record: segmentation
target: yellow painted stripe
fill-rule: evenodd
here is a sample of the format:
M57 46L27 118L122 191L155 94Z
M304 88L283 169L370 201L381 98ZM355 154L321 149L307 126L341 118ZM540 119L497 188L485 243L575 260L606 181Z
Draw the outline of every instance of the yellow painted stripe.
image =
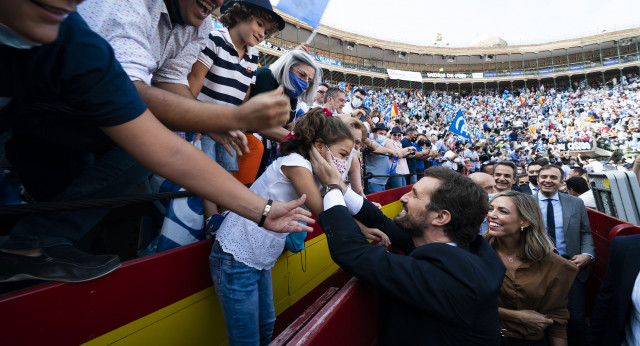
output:
M212 286L210 287L99 337L84 344L89 346L100 345L227 345L224 321L219 303ZM305 242L306 249L296 255L287 251L280 256L272 270L274 301L277 316L299 300L338 269L337 265L331 260L327 244L326 235L322 234ZM394 202L383 206L382 210L385 215L392 217L402 210L402 203Z

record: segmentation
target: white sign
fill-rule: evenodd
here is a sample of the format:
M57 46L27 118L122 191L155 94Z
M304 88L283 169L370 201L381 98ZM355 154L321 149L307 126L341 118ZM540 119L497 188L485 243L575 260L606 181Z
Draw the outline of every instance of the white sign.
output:
M481 72L479 73L472 73L472 78L484 78L484 74Z
M427 73L427 77L430 78L457 78L461 79L468 78L468 75L463 73Z
M410 81L418 82L422 82L422 77L420 73L419 72L405 71L399 70L387 69L387 73L388 73L390 79L396 79Z

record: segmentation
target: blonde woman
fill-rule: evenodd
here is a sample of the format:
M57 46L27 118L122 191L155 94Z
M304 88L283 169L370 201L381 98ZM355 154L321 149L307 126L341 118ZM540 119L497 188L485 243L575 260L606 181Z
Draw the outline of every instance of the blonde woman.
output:
M569 317L567 307L569 290L578 272L577 266L554 253L554 248L551 241L546 234L540 209L536 202L531 196L515 191L505 191L498 194L491 200L487 217L488 231L484 233L486 239L502 260L506 268L505 277L498 298L500 325L503 345L551 345L556 346L567 345L566 325Z

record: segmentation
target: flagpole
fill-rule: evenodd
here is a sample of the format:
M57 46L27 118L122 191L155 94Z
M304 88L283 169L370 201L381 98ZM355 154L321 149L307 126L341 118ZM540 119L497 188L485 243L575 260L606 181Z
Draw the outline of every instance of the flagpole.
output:
M313 40L317 33L317 29L314 29L310 36L309 37L306 41L305 43L308 45Z

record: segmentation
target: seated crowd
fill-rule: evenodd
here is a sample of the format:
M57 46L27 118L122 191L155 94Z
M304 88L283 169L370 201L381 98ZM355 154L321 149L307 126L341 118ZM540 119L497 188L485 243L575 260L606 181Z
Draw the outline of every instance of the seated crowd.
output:
M257 44L284 28L284 22L268 1L177 0L81 1L52 0L44 7L25 0L0 5L0 60L3 71L0 98L0 159L5 159L30 197L37 202L91 199L127 195L133 191L156 192L188 190L198 195L162 203L163 218L158 237L146 247L149 254L217 236L210 254L211 274L224 316L230 344L268 344L272 337L275 315L270 271L288 242L301 243L316 218L326 233L332 258L345 270L378 289L383 297L379 336L380 344L499 345L580 345L586 343L585 283L596 258L585 204L590 208L583 174L604 168L561 151L558 142L604 139L610 146L638 150L640 93L636 76L625 78L621 84L594 89L582 86L562 91L475 92L467 95L373 90L328 85L321 81L322 72L303 45L285 54L270 66L258 67ZM0 282L34 279L79 282L109 274L121 265L117 256L88 254L73 246L109 212L108 206L28 215L20 219L0 247ZM391 221L365 194L413 184L401 200L404 209ZM456 110L464 110L472 136L462 138L447 131ZM224 28L212 30L209 14L220 6ZM637 323L624 330L628 341L640 339ZM596 340L602 330L590 330L590 340ZM390 107L401 111L392 119L388 114ZM390 244L404 254L386 250Z

